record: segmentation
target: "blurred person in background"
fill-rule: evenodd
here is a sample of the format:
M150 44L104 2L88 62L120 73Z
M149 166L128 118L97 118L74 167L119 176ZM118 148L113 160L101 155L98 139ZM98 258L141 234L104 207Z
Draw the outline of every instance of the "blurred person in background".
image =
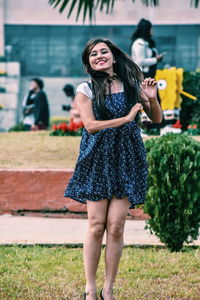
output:
M66 84L63 88L63 92L64 92L66 96L71 98L71 104L69 105L62 105L62 109L65 111L69 111L70 119L71 121L72 119L74 123L80 123L81 121L79 110L77 104L75 97L75 93L73 85L69 84Z
M34 78L30 80L30 87L28 95L24 98L22 106L23 108L23 124L25 125L25 129L28 130L38 130L47 129L49 125L49 108L47 96L43 89L44 85L43 81L39 78Z
M157 50L155 42L152 38L153 32L152 23L149 21L145 19L141 19L138 24L131 38L132 42L131 49L131 54L132 58L134 61L140 68L144 75L144 78L149 78L147 77L155 78L156 71L158 62L161 62L165 54L166 53L160 54L159 55Z
M131 37L132 42L131 47L131 56L133 60L140 68L145 78L155 78L157 68L157 64L162 61L164 56L167 53L158 54L158 50L156 48L156 44L153 38L152 39L153 33L153 26L151 22L143 18L139 22L136 28ZM145 113L141 115L141 127L144 129L154 129L158 134L161 128L165 125L164 118L161 124L156 124L147 118ZM157 91L157 99L160 104L160 99ZM142 131L143 135L144 133L143 129Z

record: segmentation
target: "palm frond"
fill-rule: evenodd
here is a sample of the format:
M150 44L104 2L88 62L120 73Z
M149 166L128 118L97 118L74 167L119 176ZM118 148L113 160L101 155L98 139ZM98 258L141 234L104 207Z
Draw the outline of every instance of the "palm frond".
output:
M77 15L76 20L77 22L78 20L78 18L82 8L83 4L84 4L83 1L80 1L78 7ZM86 18L86 14L87 10L85 13L85 6L84 8L84 14L83 19L85 15Z
M70 0L72 1L67 17L69 18L78 0ZM80 2L81 2L81 1L80 0Z
M150 5L154 6L158 6L159 4L159 0L142 0L142 3L147 6L152 6Z
M69 18L74 10L75 10L75 6L77 5L77 10L76 21L78 21L78 19L81 13L83 14L83 21L85 21L88 13L89 20L92 21L93 15L95 10L105 11L106 14L108 14L112 11L117 0L48 0L50 5L54 7L55 8L60 5L60 6L59 10L61 14L67 7L68 5L68 9L67 18ZM159 4L159 0L141 0L142 3L147 6L158 6ZM199 4L200 0L190 0L190 6L197 8L199 7ZM133 3L136 0L132 0Z
M63 12L70 0L66 0L65 2L64 0L59 10L61 14ZM59 0L59 1L60 1L61 0Z
M198 0L191 0L190 3L190 5L196 7L194 8L198 8L199 4L200 1Z
M49 0L49 4L53 6L54 6L55 9L59 4L60 2L61 4L63 0Z
M100 11L103 11L105 6L106 8L106 14L110 13L112 10L114 6L115 0L96 0L96 4L95 8L97 9L99 6Z

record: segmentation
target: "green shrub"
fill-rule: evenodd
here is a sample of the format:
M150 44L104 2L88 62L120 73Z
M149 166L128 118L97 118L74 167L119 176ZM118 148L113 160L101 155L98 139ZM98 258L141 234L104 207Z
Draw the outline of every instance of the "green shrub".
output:
M184 72L183 86L183 90L191 94L192 95L197 97L197 100L192 100L185 96L181 96L183 100L181 105L180 120L183 127L182 128L183 130L187 130L188 125L192 124L196 124L199 129L200 127L200 115L199 110L200 112L200 72Z
M15 125L9 129L9 132L14 132L23 131L27 131L27 130L26 126L22 123L19 123Z
M151 218L147 222L147 227L151 232L156 234L160 239L172 251L181 251L184 242L190 242L198 237L198 231L200 223L200 143L188 136L183 134L176 135L171 133L159 138L149 140L144 143L147 151L147 157L149 168L148 187L147 200L144 208L145 212L149 214Z

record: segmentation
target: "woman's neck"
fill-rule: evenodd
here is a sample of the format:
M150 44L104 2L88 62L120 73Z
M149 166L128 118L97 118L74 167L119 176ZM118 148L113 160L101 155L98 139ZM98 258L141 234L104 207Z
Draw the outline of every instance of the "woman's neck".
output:
M110 81L107 88L107 94L110 94L117 93L121 92L122 87L122 83L119 78L111 79L109 76L109 81Z

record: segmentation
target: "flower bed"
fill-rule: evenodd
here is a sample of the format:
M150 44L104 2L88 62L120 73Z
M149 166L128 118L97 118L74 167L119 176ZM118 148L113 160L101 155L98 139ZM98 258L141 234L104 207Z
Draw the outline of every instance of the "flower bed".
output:
M83 127L84 127L82 122L77 122L79 123L74 122L72 118L69 123L67 122L63 122L59 124L53 124L52 127L52 132L51 130L50 135L55 136L80 136L82 135L82 131Z

